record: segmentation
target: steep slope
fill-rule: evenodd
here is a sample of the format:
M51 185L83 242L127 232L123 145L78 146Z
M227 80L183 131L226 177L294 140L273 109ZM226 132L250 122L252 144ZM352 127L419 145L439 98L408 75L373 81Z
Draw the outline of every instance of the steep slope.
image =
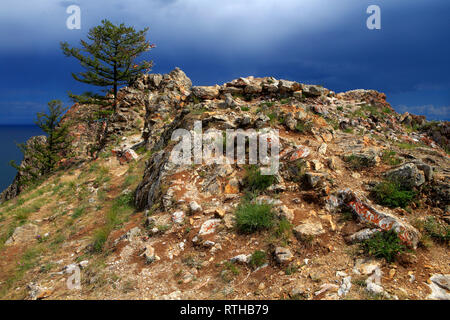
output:
M1 260L0 265L0 294L5 298L46 299L218 299L229 298L252 299L396 299L446 298L448 294L441 281L450 273L448 246L450 191L447 123L436 124L414 115L396 113L386 101L385 95L372 90L355 90L337 94L322 87L271 78L239 78L221 86L195 87L179 68L166 75L150 74L138 79L132 86L121 89L119 113L106 122L99 117L87 118L99 111L92 106L73 106L67 117L75 122L77 158L67 160L63 168L37 186L24 189L19 195L0 205ZM219 136L230 130L278 132L280 152L279 169L273 179L260 175L258 166L229 162L225 156L206 154L200 164L176 164L172 152L178 144L170 138L181 128L194 135L200 123L204 134L209 129L219 130ZM81 269L81 289L70 290L66 283L76 265ZM377 258L367 247L380 249L386 258ZM400 247L400 253L390 262L389 250ZM391 229L396 231L393 238L379 238ZM221 146L228 149L235 140L226 140ZM211 145L209 138L204 136L204 149ZM188 149L196 153L193 143Z

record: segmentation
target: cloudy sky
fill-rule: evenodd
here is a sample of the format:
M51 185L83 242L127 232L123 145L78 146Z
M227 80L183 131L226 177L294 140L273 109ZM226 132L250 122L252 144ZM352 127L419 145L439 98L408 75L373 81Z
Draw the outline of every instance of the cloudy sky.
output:
M43 110L50 99L60 99L68 103L67 92L81 93L89 88L74 81L70 72L81 71L78 63L62 54L59 48L60 40L76 46L89 29L106 17L117 24L123 22L139 28L150 27L149 38L157 47L144 56L156 63L152 72L165 73L178 66L183 69L196 85L220 84L241 76L271 76L307 83L321 84L337 92L360 88L375 89L386 93L389 101L397 111L424 114L430 119L450 120L450 0L390 0L384 1L344 0L129 0L63 1L59 0L1 0L0 5L0 124L16 124L31 123L37 111ZM66 28L67 7L74 4L81 7L81 30L70 30ZM369 30L366 26L367 15L366 10L369 5L378 5L381 9L381 30Z

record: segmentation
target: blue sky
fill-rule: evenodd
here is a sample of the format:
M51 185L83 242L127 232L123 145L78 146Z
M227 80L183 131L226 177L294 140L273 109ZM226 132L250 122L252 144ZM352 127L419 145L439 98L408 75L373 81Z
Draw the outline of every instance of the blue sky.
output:
M16 124L31 123L37 111L42 111L50 99L60 99L69 104L67 92L81 93L90 88L75 81L71 76L71 72L81 71L77 61L64 57L59 48L59 42L64 40L75 46L90 28L100 23L103 18L132 25L137 28L150 27L149 38L157 47L144 56L156 63L152 72L165 73L178 66L183 69L196 85L220 84L241 76L271 76L322 85L338 92L358 88L375 89L386 93L389 101L397 111L424 114L430 119L450 120L450 0L398 0L392 1L338 0L220 0L143 0L127 1L119 0L73 1L43 0L1 0L0 8L0 124ZM66 29L66 8L73 3L81 7L81 30ZM381 30L370 30L366 28L367 7L373 4L381 7Z

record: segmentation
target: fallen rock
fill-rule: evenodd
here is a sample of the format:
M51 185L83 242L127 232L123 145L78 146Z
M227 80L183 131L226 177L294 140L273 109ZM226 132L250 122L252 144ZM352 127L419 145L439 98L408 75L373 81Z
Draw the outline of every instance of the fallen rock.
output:
M349 292L352 286L351 280L351 276L348 276L343 278L340 286L338 290L338 295L342 297L342 296L346 296Z
M280 218L284 218L289 221L291 222L293 221L295 216L294 215L293 211L286 206L285 205L281 205L278 209L278 217Z
M444 274L433 274L430 278L430 282L428 285L430 288L432 292L428 297L427 295L427 299L440 300L450 300L450 274L442 275Z
M406 244L416 249L421 236L420 232L408 223L395 216L392 214L381 212L377 210L369 204L367 200L364 201L357 196L354 192L349 189L338 191L338 197L341 203L346 205L352 209L363 221L371 223L382 229L387 231L392 229L396 231L400 239Z
M402 186L408 188L417 187L421 185L425 182L425 177L424 173L417 168L417 166L412 163L408 163L389 171L384 174L389 179L393 181L399 182Z
M295 161L299 159L303 159L307 157L310 153L310 149L308 147L304 146L299 146L291 153L286 155L286 156L289 160L290 161Z
M134 160L137 160L139 157L136 152L132 149L128 149L124 150L112 150L111 153L116 156L120 163L122 164L130 162Z
M328 291L338 291L339 288L340 287L334 284L326 283L321 285L320 290L319 290L314 293L316 296Z
M40 300L45 298L51 295L53 291L52 289L45 288L41 287L36 284L32 282L28 284L27 287L29 291L29 296L31 300Z

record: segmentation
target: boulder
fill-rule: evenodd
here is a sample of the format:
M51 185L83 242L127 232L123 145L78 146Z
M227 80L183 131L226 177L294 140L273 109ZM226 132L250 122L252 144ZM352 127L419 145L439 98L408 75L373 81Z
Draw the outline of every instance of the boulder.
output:
M38 235L38 226L34 225L35 224L28 223L15 229L12 235L5 243L5 245L14 245L26 243L35 240Z
M299 83L291 81L285 80L280 80L279 83L279 89L281 93L289 93L297 91L302 90L302 85Z
M250 254L246 255L245 254L241 254L231 258L230 261L230 262L234 263L238 263L247 264L250 262L251 256Z
M155 249L150 245L146 245L144 249L144 252L140 255L144 257L147 264L149 264L160 260L160 257L155 254Z
M337 198L340 204L348 206L363 221L370 223L383 230L387 231L392 229L396 231L401 241L406 244L416 249L421 236L420 232L408 223L404 221L392 214L379 211L369 204L369 201L360 197L354 192L349 189L345 189L338 192Z
M316 85L304 85L303 88L303 92L306 96L311 97L317 97L322 95L322 92L325 90L321 87Z
M214 233L216 229L217 226L221 223L221 219L211 219L206 221L202 224L198 234L200 236L202 236Z
M310 149L308 147L304 146L297 146L295 150L285 155L285 159L286 158L290 161L295 161L299 159L303 159L307 157L310 153Z
M288 129L292 131L294 131L295 130L297 125L297 121L294 117L292 113L288 113L286 117L285 124Z
M450 274L442 275L444 274L434 274L430 277L428 285L430 288L432 292L427 298L427 299L438 300L450 300Z
M192 94L198 98L212 100L218 98L218 97L220 93L219 91L220 87L216 85L217 86L196 86L192 87Z
M252 82L251 81L244 89L244 93L249 94L257 94L262 92L262 88L258 83Z
M177 224L182 224L184 222L185 214L183 211L177 211L172 214L172 221Z
M319 222L309 222L311 223L306 223L296 226L293 230L294 235L300 240L302 240L306 238L314 237L322 234L326 232L325 231L322 226L323 225Z

